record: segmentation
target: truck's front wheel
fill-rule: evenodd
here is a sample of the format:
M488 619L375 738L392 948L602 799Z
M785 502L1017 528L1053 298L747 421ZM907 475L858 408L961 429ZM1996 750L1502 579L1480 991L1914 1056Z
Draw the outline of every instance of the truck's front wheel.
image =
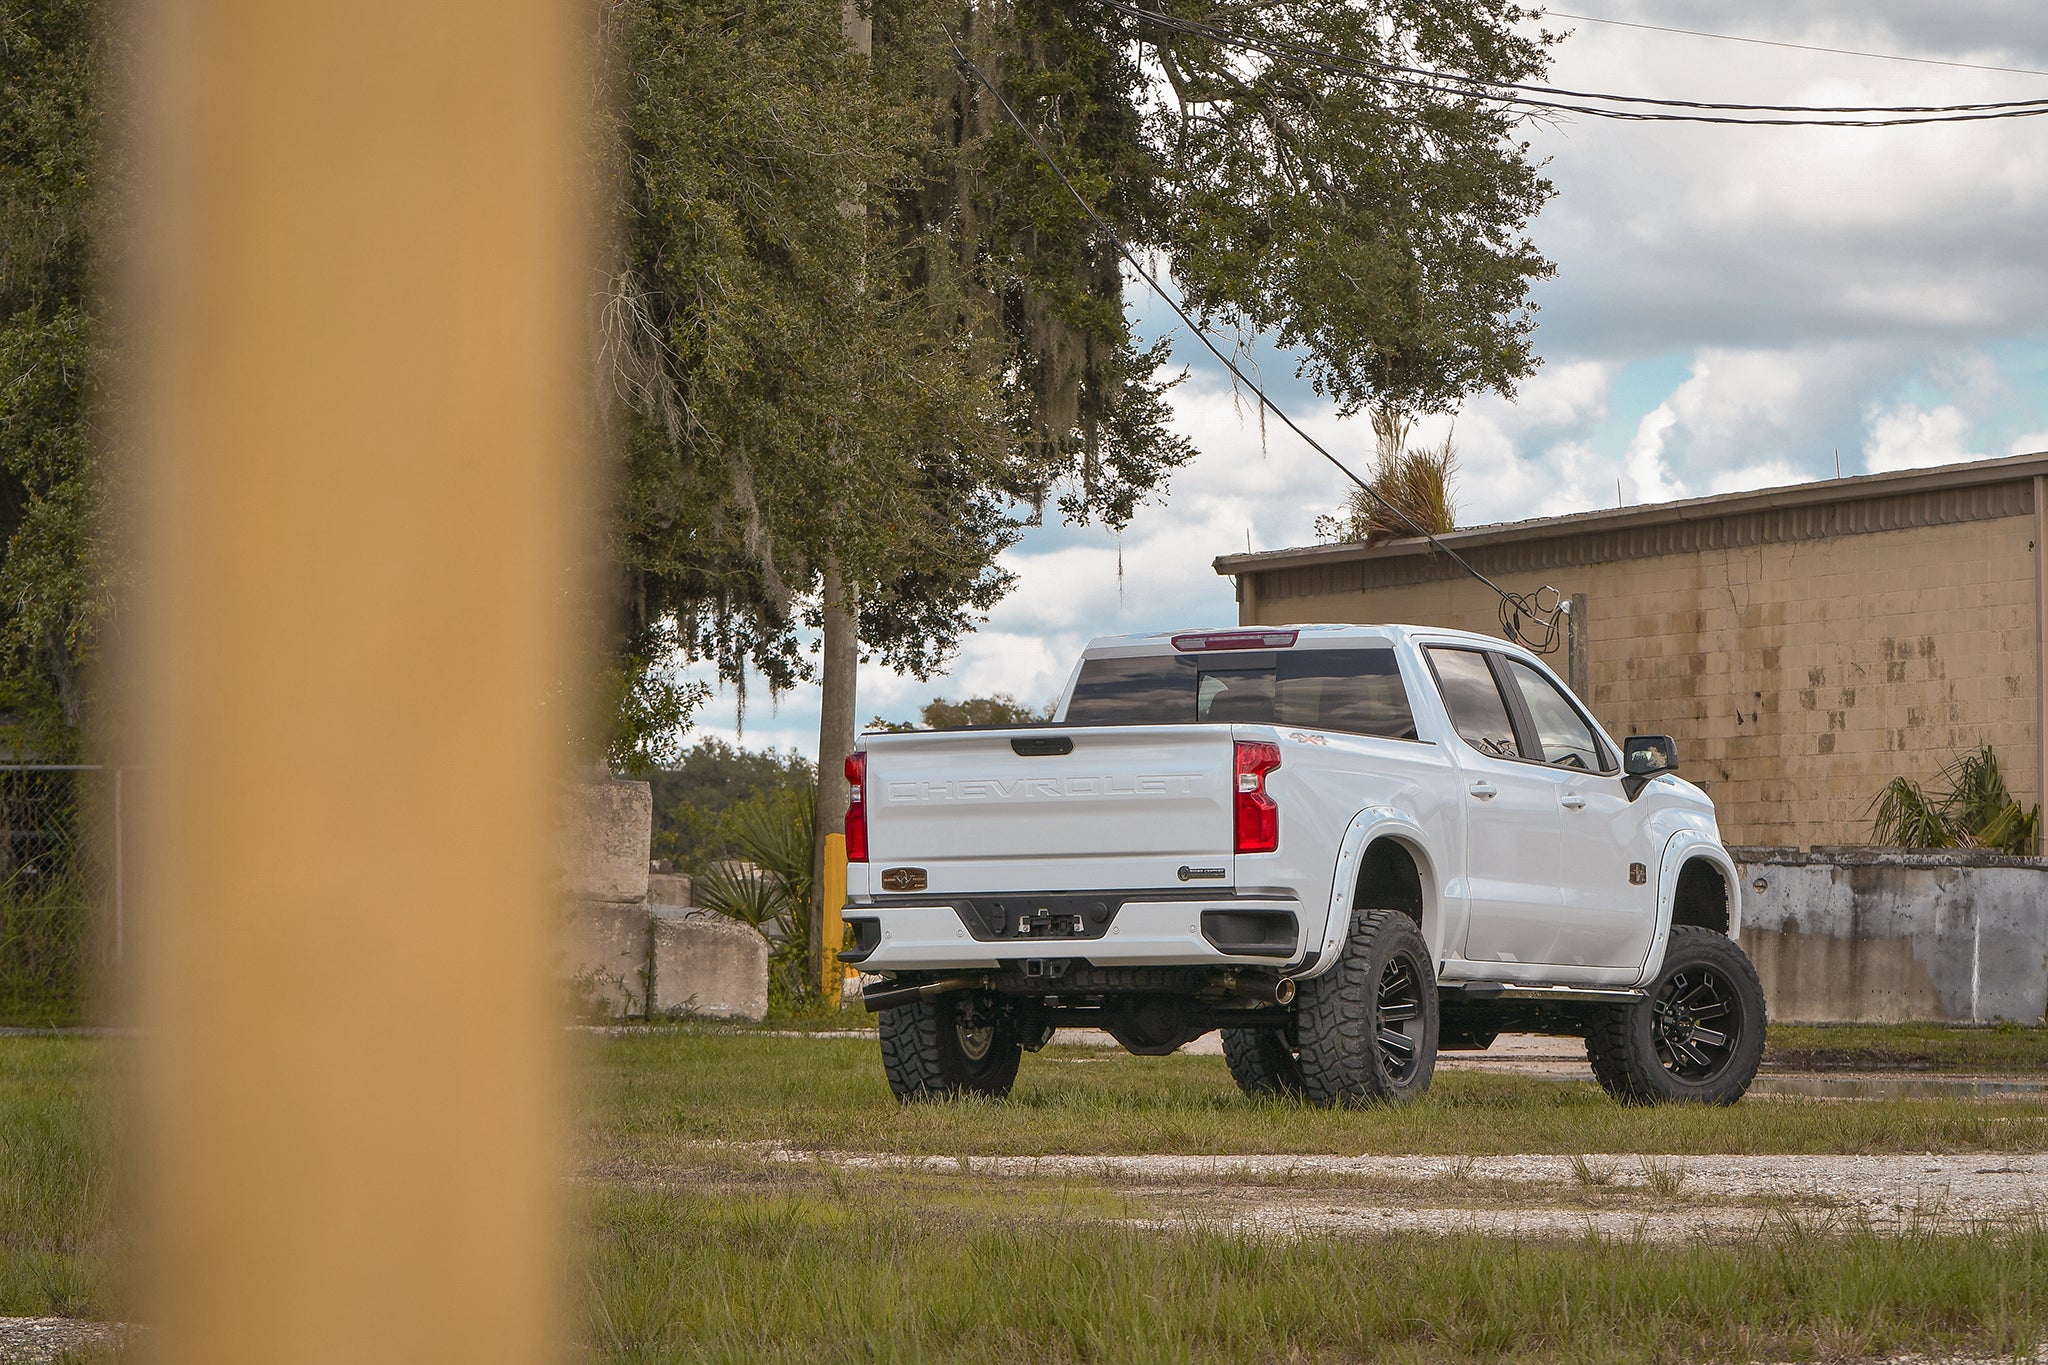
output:
M1638 1004L1605 1008L1588 1023L1587 1052L1597 1080L1615 1099L1632 1104L1679 1102L1725 1105L1739 1100L1757 1073L1765 1041L1765 1001L1755 970L1739 946L1713 929L1682 925L1671 928L1663 967Z
M885 1009L878 1021L884 1069L892 1090L900 1101L942 1099L971 1094L1000 1098L1011 1092L1023 1050L1012 1015L993 1002L981 1000L968 992L954 992Z
M1245 1095L1252 1098L1290 1097L1302 1094L1304 1089L1301 1066L1282 1029L1278 1027L1237 1027L1220 1029L1223 1052L1233 1077Z
M1311 1100L1324 1106L1406 1102L1426 1093L1433 1076L1439 1028L1437 993L1431 954L1415 923L1399 910L1356 910L1341 958L1329 971L1301 983L1297 1003L1298 1058L1304 1091Z

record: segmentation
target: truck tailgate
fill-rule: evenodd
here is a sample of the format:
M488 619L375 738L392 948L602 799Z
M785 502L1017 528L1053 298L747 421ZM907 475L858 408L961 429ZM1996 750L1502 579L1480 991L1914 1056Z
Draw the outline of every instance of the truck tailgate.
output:
M898 865L923 868L929 893L1227 887L1232 882L1234 747L1230 725L1178 725L935 732L865 735L869 864L879 872Z

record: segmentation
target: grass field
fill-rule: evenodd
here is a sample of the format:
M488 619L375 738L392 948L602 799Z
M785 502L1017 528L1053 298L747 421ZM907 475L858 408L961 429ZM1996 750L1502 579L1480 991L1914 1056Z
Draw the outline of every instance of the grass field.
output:
M1991 1026L1959 1028L1937 1024L1774 1026L1769 1030L1766 1065L1803 1069L1912 1070L2007 1073L2048 1073L2048 1027L2003 1023Z
M115 1093L110 1083L115 1051L102 1039L0 1037L0 1316L106 1316L115 1303L122 1248L117 1216Z
M1627 1154L2019 1152L2048 1151L2048 1110L2037 1104L1943 1099L1881 1102L1753 1101L1726 1111L1620 1110L1591 1086L1470 1072L1445 1074L1428 1101L1400 1112L1331 1113L1240 1098L1217 1057L1134 1058L1090 1049L1055 1049L1028 1059L1009 1103L900 1108L887 1095L872 1040L787 1038L701 1027L586 1035L574 1098L579 1156L574 1291L579 1358L624 1362L685 1360L1274 1361L1323 1359L1800 1360L1920 1351L2020 1352L2048 1337L2048 1229L2028 1223L1978 1231L1881 1233L1850 1221L1822 1230L1761 1214L1758 1235L1703 1242L1331 1232L1257 1236L1200 1215L1163 1223L1159 1193L1090 1177L1013 1179L769 1161L769 1147L954 1157L1009 1153L1502 1153ZM122 1236L110 1078L123 1047L117 1040L0 1037L0 1315L124 1316ZM1588 1205L1686 1199L1679 1189L1611 1191L1592 1173L1570 1197ZM1499 1197L1475 1185L1469 1203Z
M2031 1102L1931 1099L1867 1102L1774 1100L1721 1109L1623 1109L1593 1086L1472 1072L1442 1072L1422 1103L1398 1110L1325 1111L1285 1102L1248 1103L1235 1088L1220 1057L1137 1058L1106 1050L1056 1047L1026 1058L1009 1101L901 1108L891 1101L872 1040L801 1040L695 1029L655 1029L607 1037L589 1056L580 1113L589 1160L660 1165L707 1143L777 1143L804 1148L939 1154L1138 1153L1606 1153L2048 1151L2048 1108Z
M1514 1241L1470 1236L1245 1238L1217 1229L1164 1234L1032 1204L974 1210L864 1204L859 1197L790 1199L606 1188L589 1200L581 1311L595 1356L608 1361L919 1360L990 1362L1405 1360L1803 1360L1926 1351L2021 1352L2041 1339L2048 1292L2048 1235L2038 1231L1953 1237L1779 1236L1737 1245L1666 1247L1615 1241Z

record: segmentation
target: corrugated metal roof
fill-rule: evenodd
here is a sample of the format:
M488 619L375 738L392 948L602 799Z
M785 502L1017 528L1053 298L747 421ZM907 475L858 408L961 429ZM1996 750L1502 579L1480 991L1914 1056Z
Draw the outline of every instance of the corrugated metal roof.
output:
M1615 508L1458 529L1438 538L1453 550L1510 544L1609 530L1706 520L1772 509L1848 503L1909 493L1932 492L2025 481L2048 474L2048 451L1969 463L1809 482L1782 487ZM1357 543L1332 544L1223 555L1212 560L1216 572L1225 576L1308 565L1397 558L1433 553L1429 542L1418 537L1387 541L1370 547Z

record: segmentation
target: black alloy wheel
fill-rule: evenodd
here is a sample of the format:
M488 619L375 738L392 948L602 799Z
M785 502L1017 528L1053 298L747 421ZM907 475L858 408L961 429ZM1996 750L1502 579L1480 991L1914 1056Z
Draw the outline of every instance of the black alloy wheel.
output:
M1406 1085L1414 1076L1420 1061L1421 1022L1424 1006L1419 967L1411 952L1403 951L1391 957L1379 982L1376 994L1377 1027L1374 1031L1385 1074L1397 1088Z
M1706 1082L1724 1070L1733 1058L1742 1026L1733 983L1707 965L1698 965L1672 975L1652 1003L1652 1029L1656 1054L1667 1071L1693 1085Z
M1761 1063L1766 1025L1765 1000L1753 966L1737 944L1719 932L1699 926L1678 925L1671 928L1661 969L1645 989L1645 998L1631 1004L1595 1008L1586 1015L1586 1048L1596 1079L1615 1099L1631 1104L1682 1102L1727 1105L1743 1096Z

